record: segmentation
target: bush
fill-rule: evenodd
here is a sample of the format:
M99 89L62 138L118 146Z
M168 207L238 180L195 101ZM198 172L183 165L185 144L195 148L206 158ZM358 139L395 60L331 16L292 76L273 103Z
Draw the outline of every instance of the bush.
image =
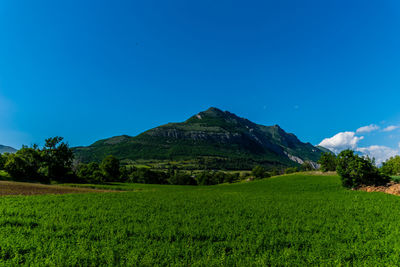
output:
M8 155L4 165L4 169L8 172L11 177L16 180L33 181L45 182L45 183L49 182L49 178L43 174L40 170L43 168L41 160L41 153L37 149L24 147L18 151L14 154L10 154Z
M266 171L264 167L259 165L255 166L252 170L252 174L255 178L259 179L262 178L266 178L270 177L270 174L267 172Z
M176 171L174 172L169 174L170 176L168 179L168 183L174 185L196 185L197 183L195 179L190 175L183 172Z
M167 180L168 176L165 172L153 171L147 168L138 168L137 170L131 173L129 178L128 181L131 182L137 183L154 184L167 184Z
M335 171L336 169L337 164L336 161L337 160L335 155L331 153L325 152L327 153L322 154L318 162L318 164L320 164L321 168L320 166L321 171L325 172L330 171Z
M110 155L103 159L103 160L100 166L100 168L102 171L107 182L110 182L119 180L121 174L120 171L120 162L118 159L111 155Z
M337 158L337 173L340 175L343 186L349 188L354 188L363 185L381 185L385 184L389 181L389 177L380 173L379 169L373 164L373 160L356 155L353 151L349 150L345 150L340 153Z
M88 183L100 184L105 182L105 178L103 173L100 168L99 164L92 162L93 163L85 164L81 164L78 166L77 175L81 182Z
M388 160L382 164L381 171L386 175L399 175L400 173L400 156L394 156L396 157L392 157Z
M298 172L299 170L299 168L295 167L290 167L285 170L285 174L289 174Z
M313 165L308 161L307 161L303 163L300 168L302 171L313 171L314 169Z
M4 170L4 166L7 160L9 153L3 153L5 154L0 154L0 170Z

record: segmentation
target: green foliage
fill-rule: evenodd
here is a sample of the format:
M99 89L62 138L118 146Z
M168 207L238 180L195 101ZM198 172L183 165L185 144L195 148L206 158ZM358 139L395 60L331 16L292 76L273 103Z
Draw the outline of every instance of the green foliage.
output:
M268 173L267 172L263 166L258 166L260 165L256 166L252 169L252 174L255 178L259 179L262 178L266 178L270 177L270 174Z
M168 175L169 177L167 180L169 184L174 185L197 185L197 181L195 180L193 176L183 172L175 171L170 171Z
M296 166L296 164L288 158L287 154L300 157L306 160L317 161L322 153L322 150L307 143L303 143L294 135L286 132L277 125L271 126L262 126L228 112L224 112L215 108L210 108L209 110L202 112L182 123L170 123L147 131L135 137L119 136L97 141L89 147L78 147L74 149L77 159L85 163L93 161L100 162L107 155L113 155L121 160L135 160L139 159L158 160L185 160L203 157L212 158L213 162L202 162L199 169L216 170L250 170L255 165L262 165L268 169Z
M39 266L259 266L396 266L400 261L400 241L398 237L398 227L400 223L399 198L391 195L344 190L337 176L310 176L299 174L285 176L246 183L205 187L173 186L130 184L97 185L104 189L124 189L129 191L121 193L54 195L22 197L0 197L0 264L6 266L32 265Z
M120 171L120 162L118 159L111 155L110 155L106 157L105 157L102 162L100 166L100 167L103 172L105 178L107 182L115 181L119 180L121 174Z
M336 171L336 156L332 153L326 152L325 154L324 152L318 162L321 166L320 168L322 172L332 171Z
M90 183L100 184L105 182L105 177L101 169L100 168L99 164L92 162L93 163L85 164L81 164L78 166L77 175L79 179L81 182Z
M313 171L314 169L313 165L308 161L307 161L303 163L300 168L302 171Z
M382 164L381 171L386 175L392 175L390 176L396 175L400 175L400 156L396 155L398 156L392 157Z
M299 172L299 168L297 167L291 167L286 169L285 170L285 174L289 174Z
M64 180L71 175L72 169L72 163L74 158L74 154L67 143L62 142L63 137L58 137L49 138L45 140L45 144L42 150L41 149L43 163L47 169L47 176L54 179L59 180Z
M166 184L167 182L168 177L166 173L165 172L157 171L153 171L147 168L138 168L131 173L129 179L128 177L128 182L138 183L155 184Z
M5 161L4 168L9 174L12 177L17 180L20 179L27 181L49 182L49 178L42 173L42 165L43 167L41 151L37 149L33 148L24 147L18 151L14 154L8 154Z
M1 155L0 165L10 174L13 179L18 180L48 182L51 180L62 181L66 181L66 178L71 177L72 171L73 152L66 143L60 142L64 139L61 137L54 137L46 140L45 145L41 150L36 144L29 148L25 146L14 154L6 154Z
M345 150L340 153L337 158L337 172L341 177L343 187L353 188L357 187L361 185L381 185L386 183L389 181L389 177L380 173L379 169L374 165L373 160L366 158L361 157L355 154L350 150Z
M4 154L0 154L0 170L4 170L4 167L8 157L9 153L2 153Z

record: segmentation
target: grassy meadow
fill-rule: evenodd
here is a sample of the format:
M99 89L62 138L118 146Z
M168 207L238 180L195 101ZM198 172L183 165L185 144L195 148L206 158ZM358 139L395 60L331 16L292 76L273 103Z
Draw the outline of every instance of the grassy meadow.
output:
M30 264L35 265L131 265L152 266L159 265L200 266L239 265L243 266L284 265L395 265L400 261L400 197L379 193L371 193L342 189L338 176L328 175L293 174L246 183L228 184L212 186L174 186L131 184L102 185L102 189L119 189L111 193L98 193L28 196L10 196L0 197L0 265Z

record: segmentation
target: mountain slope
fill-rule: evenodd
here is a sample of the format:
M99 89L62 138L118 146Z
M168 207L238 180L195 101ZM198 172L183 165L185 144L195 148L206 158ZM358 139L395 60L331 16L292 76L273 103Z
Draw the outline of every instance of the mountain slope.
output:
M309 143L303 143L294 135L286 132L277 125L271 126L258 125L246 119L237 116L227 111L222 111L216 108L211 108L194 116L182 123L171 123L154 128L134 137L124 135L98 141L88 147L81 147L75 148L76 158L84 162L93 161L99 161L107 155L111 154L121 159L164 159L168 160L191 159L199 157L213 157L234 160L250 160L263 163L267 165L278 165L289 166L306 161L317 161L323 151Z
M0 154L5 153L15 153L17 150L13 148L8 146L0 145Z

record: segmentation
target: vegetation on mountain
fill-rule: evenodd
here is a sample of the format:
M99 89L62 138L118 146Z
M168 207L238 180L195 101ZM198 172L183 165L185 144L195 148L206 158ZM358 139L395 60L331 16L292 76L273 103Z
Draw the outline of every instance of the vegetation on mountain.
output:
M182 123L171 123L152 129L134 137L124 135L98 141L88 147L78 147L73 149L78 160L83 162L100 161L110 154L115 156L122 161L127 160L147 159L152 160L176 160L199 159L200 169L245 169L250 170L256 165L261 165L269 169L295 166L304 161L317 161L323 152L320 148L315 147L308 143L302 143L295 135L287 133L278 126L262 126L228 112L224 112L216 108L211 108L194 116ZM201 159L208 159L208 165L204 164Z

